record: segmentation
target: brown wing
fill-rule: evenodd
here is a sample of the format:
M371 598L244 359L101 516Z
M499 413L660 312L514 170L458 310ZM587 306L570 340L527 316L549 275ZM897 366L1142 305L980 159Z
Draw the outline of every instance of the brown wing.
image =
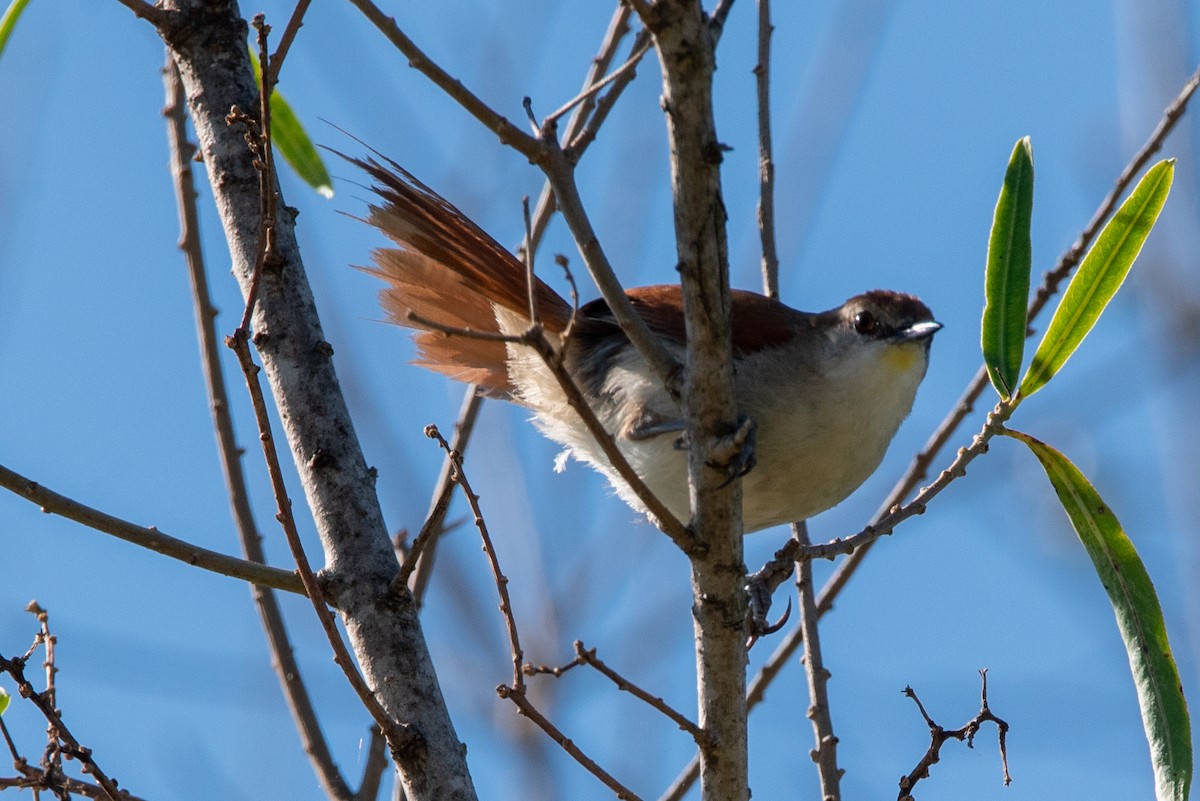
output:
M779 302L753 292L734 289L731 293L731 320L733 347L737 353L749 353L786 343L794 336L798 328L806 325L810 315L795 310ZM630 289L626 292L635 310L653 331L666 338L681 344L686 343L686 336L681 287L677 285L657 285ZM611 317L607 304L597 301L580 311L584 314L591 313Z

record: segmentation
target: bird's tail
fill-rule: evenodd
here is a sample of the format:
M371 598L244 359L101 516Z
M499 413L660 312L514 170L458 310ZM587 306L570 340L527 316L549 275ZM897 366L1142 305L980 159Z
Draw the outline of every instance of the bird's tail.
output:
M507 368L505 343L445 331L466 329L487 334L503 333L496 316L528 318L529 304L525 265L456 208L393 161L381 156L383 163L374 158L348 159L371 175L380 203L371 205L367 221L377 227L399 247L374 250L374 265L363 269L383 279L388 285L381 290L381 303L391 322L421 331L415 338L420 353L415 363L455 379L476 384L489 394L509 397L513 390ZM570 320L571 308L563 298L539 279L535 279L534 295L541 324L550 333L562 333Z

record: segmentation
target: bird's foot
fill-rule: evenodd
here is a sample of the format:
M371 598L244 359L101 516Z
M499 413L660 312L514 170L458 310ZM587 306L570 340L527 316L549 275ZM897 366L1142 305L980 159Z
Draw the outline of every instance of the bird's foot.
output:
M725 470L728 479L721 485L723 487L748 474L756 464L755 450L757 425L749 417L741 416L738 422L738 428L716 448L709 463L712 467Z

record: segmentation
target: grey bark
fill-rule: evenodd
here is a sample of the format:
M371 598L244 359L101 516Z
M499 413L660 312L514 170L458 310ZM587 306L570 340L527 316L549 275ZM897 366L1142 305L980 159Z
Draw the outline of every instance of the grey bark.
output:
M716 38L699 3L688 0L660 0L648 10L646 23L653 34L663 71L663 102L670 145L676 243L684 300L688 347L684 398L690 446L689 455L693 518L691 525L698 546L691 555L700 725L710 735L701 749L700 775L703 801L739 801L749 798L745 702L746 634L745 570L742 547L741 482L727 482L727 473L712 466L728 459L713 456L724 451L738 423L733 391L726 215L721 193L720 172L723 151L715 130L712 96Z
M281 203L277 229L277 261L265 269L252 322L254 338L325 554L324 587L342 615L353 650L366 679L388 714L417 733L421 745L396 756L405 793L410 801L475 799L475 792L465 763L465 750L449 718L410 594L391 585L398 567L375 494L372 475L360 450L332 364L332 348L324 339L294 234L293 213ZM232 259L233 273L246 294L255 264L259 222L259 180L240 127L227 126L224 118L234 104L254 115L259 98L247 55L247 26L233 0L166 0L158 29L178 65Z

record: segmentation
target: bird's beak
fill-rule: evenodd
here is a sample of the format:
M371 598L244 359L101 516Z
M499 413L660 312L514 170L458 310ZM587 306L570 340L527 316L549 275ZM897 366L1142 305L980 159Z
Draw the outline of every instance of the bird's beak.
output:
M918 341L927 339L943 327L941 323L934 321L923 321L914 324L906 329L896 333L896 339L903 341Z

